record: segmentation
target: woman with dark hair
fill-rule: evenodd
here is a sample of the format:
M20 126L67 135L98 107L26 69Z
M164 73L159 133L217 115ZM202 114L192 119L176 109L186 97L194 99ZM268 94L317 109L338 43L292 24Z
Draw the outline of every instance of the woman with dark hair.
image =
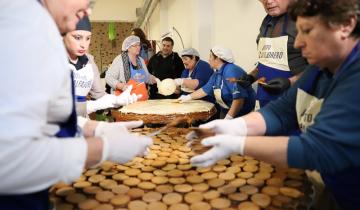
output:
M196 49L192 48L187 48L179 52L185 68L182 73L181 78L176 78L174 83L178 86L178 90L181 90L181 94L189 94L199 89L206 84L209 80L214 71L208 63L200 59L200 54ZM210 102L215 102L214 98L210 96L207 96L203 99Z
M131 35L134 35L139 37L140 39L140 44L141 48L140 53L140 57L144 58L145 64L147 64L149 60L154 53L151 44L149 40L148 41L145 34L141 28L133 28L132 31Z
M337 203L326 202L329 206L321 209L333 209L338 205L343 210L359 209L360 203L360 138L360 97L356 96L360 88L360 19L359 0L298 0L291 6L290 13L296 21L298 32L295 42L295 47L301 50L302 54L311 65L305 71L301 78L282 96L257 112L253 112L243 117L228 121L217 120L201 126L203 128L213 129L218 135L203 140L203 144L210 146L217 145L202 155L195 157L191 160L193 165L208 166L220 159L228 157L231 153L238 153L251 156L280 166L316 170L320 173L327 190ZM285 136L287 132L297 128L301 129L302 133L297 136Z
M215 46L210 51L209 64L215 71L212 75L207 83L199 89L187 95L183 95L177 99L181 102L185 102L194 99L199 99L208 96L214 97L218 106L220 109L220 118L230 119L244 115L252 111L255 105L255 91L250 87L244 88L236 84L229 82L227 79L233 77L238 78L247 73L241 68L234 64L235 61L231 50L220 46Z
M137 95L130 95L131 88L119 97L112 94L107 94L101 84L98 68L94 61L93 55L87 54L89 47L92 33L91 30L91 24L89 18L86 16L80 20L76 26L76 30L70 31L63 36L63 40L68 54L69 66L72 71L74 76L74 80L76 100L76 111L77 115L86 117L89 114L98 110L122 106L132 103L137 101ZM89 94L92 100L88 100L86 99Z

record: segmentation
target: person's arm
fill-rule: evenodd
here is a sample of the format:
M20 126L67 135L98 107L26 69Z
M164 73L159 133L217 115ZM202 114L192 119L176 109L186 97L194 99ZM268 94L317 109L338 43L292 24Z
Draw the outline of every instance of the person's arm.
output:
M230 108L228 112L227 111L227 115L228 115L232 118L234 118L240 111L243 107L244 103L244 99L242 98L238 98L240 99L235 99L233 100Z
M121 55L118 55L113 61L106 73L105 80L106 78L106 83L110 86L115 90L116 89L122 90L125 88L126 84L126 82L123 73L124 75L124 66Z
M285 136L281 137L277 137L255 136L249 136L245 138L244 154L242 155L247 155L256 158L256 159L265 161L279 167L288 167L288 145L289 137Z
M204 97L208 95L203 91L203 89L201 88L196 91L190 94L191 98L194 99L199 99Z
M199 80L197 79L190 79L184 78L183 81L183 86L184 86L191 89L195 90L198 86L199 84Z

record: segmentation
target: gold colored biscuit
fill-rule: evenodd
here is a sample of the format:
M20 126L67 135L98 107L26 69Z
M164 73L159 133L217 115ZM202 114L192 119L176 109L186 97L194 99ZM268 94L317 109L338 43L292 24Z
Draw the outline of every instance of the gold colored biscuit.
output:
M286 196L288 196L292 198L298 198L302 196L303 194L302 192L294 188L288 187L281 187L280 189L280 193Z
M134 178L132 177L123 181L124 184L131 187L133 186L137 186L141 181L137 178Z
M231 161L227 159L222 159L224 160L220 160L215 163L218 165L228 165L232 162Z
M171 185L160 185L158 186L157 186L155 190L158 192L162 193L164 194L173 192L173 186Z
M205 172L201 174L201 177L206 180L218 178L218 174L214 172L208 171L210 172Z
M228 167L226 170L226 172L229 172L235 174L239 173L241 170L241 168L237 166L230 166L232 167Z
M90 182L86 181L79 181L81 182L76 182L72 185L76 188L81 189L86 187L90 187L92 184Z
M254 186L250 185L245 185L239 188L240 192L242 192L246 194L250 195L254 194L258 192L258 188Z
M93 183L97 183L101 182L101 181L106 179L106 177L102 175L97 174L95 175L90 176L88 180L89 180L89 182Z
M175 184L174 189L176 192L185 193L192 191L192 186L188 184L178 184L180 185L176 185Z
M200 184L195 184L192 186L194 191L199 192L204 192L208 190L209 189L209 185L208 185L204 183L198 183Z
M218 191L214 190L212 190L205 192L203 195L204 199L209 200L210 200L220 197L220 193Z
M134 200L136 201L132 201L128 203L128 209L131 210L146 210L147 208L147 204L145 202L138 200Z
M222 172L226 170L226 166L222 165L217 165L213 166L212 170L216 172Z
M151 182L155 183L153 184L159 184L157 185L161 184L165 184L167 183L169 179L167 177L161 176L155 176L157 177L153 177L151 180Z
M171 177L179 177L183 176L184 172L183 174L183 171L179 170L174 169L176 170L172 170L168 172L168 176Z
M226 195L236 192L237 188L234 186L227 184L229 185L225 185L223 186L218 188L218 191L222 194Z
M211 171L211 167L199 167L195 169L197 170L196 171L200 172L198 173L203 173L210 172Z
M118 185L112 188L112 192L116 194L124 194L128 192L130 188L128 186L124 185Z
M98 169L93 169L87 170L84 174L84 175L90 177L88 176L92 176L96 174L101 170L97 168Z
M238 209L239 210L260 210L260 207L253 203L248 201L244 202L243 202L239 204Z
M216 199L212 199L210 202L210 205L214 208L221 209L230 207L231 203L230 200L223 198L214 198Z
M225 184L225 180L216 178L217 179L214 179L208 180L208 184L210 187L217 188L223 186Z
M112 192L108 191L98 191L95 196L96 200L97 200L104 203L107 202L109 202L111 198L112 199L114 196L114 194Z
M251 185L258 187L260 187L264 185L264 180L255 178L249 178L247 181L248 184Z
M184 164L182 165L177 165L177 168L180 170L186 171L191 169L192 167L192 165L188 164Z
M238 178L235 179L229 182L229 185L231 185L235 187L240 187L246 184L246 179Z
M191 192L187 193L184 197L184 200L188 203L190 204L200 202L204 199L203 196L204 195L200 192Z
M149 203L149 204L147 208L147 210L166 210L168 209L166 204L165 204L161 202L153 202Z
M107 190L111 190L113 188L117 186L117 182L111 179L106 179L102 181L98 184L101 186L101 187Z
M90 195L95 195L98 191L102 191L102 189L100 187L96 186L91 186L83 188L83 192Z
M271 173L265 172L260 172L256 174L255 173L254 178L265 180L266 180L270 178L271 178Z
M191 210L211 210L211 208L210 204L209 204L205 202L197 202L199 203L195 203L191 204L190 209Z
M121 181L125 180L129 178L130 177L123 173L117 173L119 174L114 174L112 177L112 179L117 181Z
M67 196L67 195L75 193L75 189L73 187L67 186L62 188L61 188L56 191L56 195L61 196Z
M223 172L225 173L220 173L219 175L219 179L223 179L223 180L227 181L235 179L235 174L228 172Z
M155 189L156 185L154 183L145 181L144 182L140 182L137 186L141 189L148 190Z
M231 193L233 194L229 194L228 196L230 199L238 202L247 200L248 199L248 195L244 193Z
M83 194L77 193L73 193L66 196L66 201L73 204L77 204L82 202L86 200L88 198Z
M271 201L271 200L270 196L269 196L265 194L258 193L256 194L255 194L251 196L251 200L257 205L263 208L265 208L270 205Z
M122 194L123 195L118 195L112 198L110 202L111 202L112 205L119 207L125 207L128 203L130 200L130 196Z
M165 165L163 168L162 166L162 170L167 171L171 171L175 169L176 169L177 165L176 167L176 164L169 164Z
M135 199L140 198L145 194L144 190L137 188L130 188L127 193L132 199Z
M177 185L178 184L182 184L186 182L185 178L179 177L175 178L170 178L169 181L171 184Z
M244 166L243 169L245 172L249 172L253 173L257 171L258 171L258 166L253 164L248 164Z
M156 167L162 167L166 165L168 163L164 160L162 160L156 159L158 160L154 160L151 165L151 166Z
M205 180L200 176L198 175L194 175L192 176L187 176L186 178L187 182L191 183L192 184L196 184L201 183Z
M189 206L187 204L181 203L175 203L177 204L172 204L169 208L169 210L189 210Z
M150 164L145 166L142 168L143 173L144 172L152 172L157 168L155 168L149 165L152 165Z
M124 173L129 176L136 176L140 174L141 172L141 170L133 168L125 170L125 172Z
M164 195L162 199L164 203L168 205L172 205L178 203L180 203L183 199L181 195L177 193L168 193Z
M279 187L271 186L267 186L263 187L261 192L270 196L275 196L279 194Z
M157 169L153 171L153 174L157 176L167 176L167 174L168 172L158 169Z
M249 179L249 178L253 177L253 173L249 172L241 172L237 174L237 177L245 179Z
M79 203L78 206L81 210L86 210L95 208L99 206L100 204L97 200L93 199L88 199L86 200L85 200Z
M143 172L145 173L140 173L138 176L138 178L144 181L146 181L150 180L154 177L153 173L147 173Z
M153 202L160 201L162 198L162 194L158 192L151 191L146 193L142 196L143 201L150 203Z

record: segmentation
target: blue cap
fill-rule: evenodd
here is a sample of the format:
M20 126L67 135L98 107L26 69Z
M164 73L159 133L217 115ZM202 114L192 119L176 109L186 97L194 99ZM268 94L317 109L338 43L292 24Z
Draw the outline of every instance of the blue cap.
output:
M81 20L80 19L76 26L76 30L82 30L91 32L91 24L88 16L84 16Z

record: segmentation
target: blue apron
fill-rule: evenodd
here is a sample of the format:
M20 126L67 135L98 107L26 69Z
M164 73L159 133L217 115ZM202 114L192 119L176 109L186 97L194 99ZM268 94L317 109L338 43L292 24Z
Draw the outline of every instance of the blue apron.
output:
M286 35L286 31L288 23L288 15L285 15L285 19L283 25L280 37L276 37L270 38L266 37L267 32L268 28L265 29L263 36L259 41L258 46L258 50L259 62L257 67L259 71L258 78L265 77L266 82L278 77L283 77L288 78L293 76L290 70L288 63L288 55L287 48L288 36ZM270 94L263 89L259 84L257 92L257 101L258 99L261 107L265 106L268 102L277 98L282 94L274 95ZM270 17L267 24L273 19Z
M347 210L352 210L359 209L360 189L360 182L358 181L360 177L360 167L355 168L349 168L343 171L333 174L328 174L322 173L321 176L324 182L326 187L331 193L334 197L336 201L342 209ZM300 89L310 94L314 92L314 85L319 78L321 74L321 69L314 69L311 73L307 80L304 84L300 86ZM334 77L336 77L344 71L354 60L360 52L360 44L358 44L353 50ZM329 94L333 88L332 86L329 86L326 93L325 92L324 98Z
M132 79L139 83L145 83L147 80L147 75L144 69L143 68L139 69L134 69L132 64L131 64L129 60L130 65L131 79Z
M38 192L26 194L16 195L0 195L0 210L50 210L49 201L49 189L45 189ZM75 103L74 98L75 92L73 74L71 71L72 90L72 94L73 98L72 103L72 112L70 116L66 122L60 124L60 131L54 136L61 138L70 137L74 137L77 132L77 118L75 110Z

